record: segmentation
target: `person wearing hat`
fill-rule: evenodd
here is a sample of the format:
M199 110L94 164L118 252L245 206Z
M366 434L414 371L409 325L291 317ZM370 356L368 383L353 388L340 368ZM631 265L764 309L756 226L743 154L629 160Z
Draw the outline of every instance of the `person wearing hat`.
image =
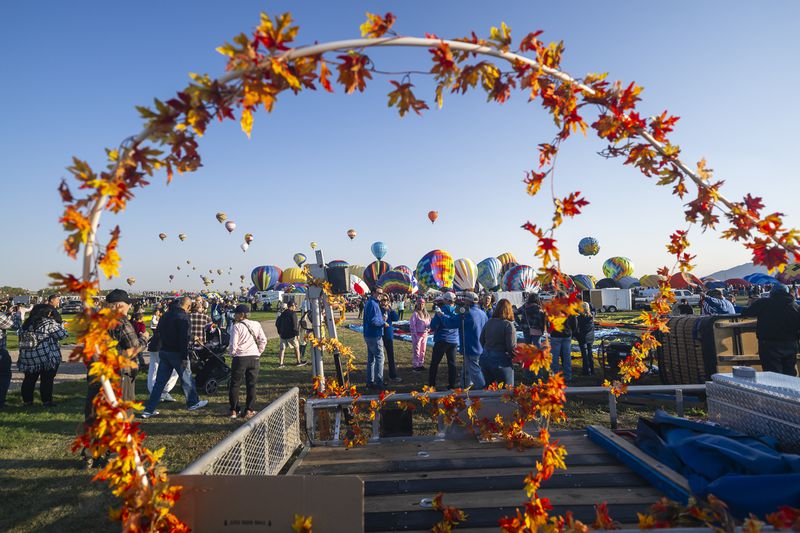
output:
M454 306L455 298L453 292L446 292L442 298L442 302L431 321L430 329L434 334L434 343L429 371L429 386L435 387L439 363L445 355L447 359L448 373L448 389L454 389L456 385L457 369L455 356L459 343L459 333L458 324L460 320L456 315Z
M244 303L234 307L234 321L230 328L230 339L228 348L232 358L231 376L229 388L230 419L241 417L250 418L255 414L256 386L259 368L259 359L267 344L267 338L260 323L249 319L250 307ZM244 408L239 407L239 391L243 376L245 378L246 392L246 402Z
M480 335L488 321L487 313L479 305L479 298L473 291L466 291L464 295L466 307L459 320L460 340L460 352L464 358L464 367L462 371L462 387L465 388L470 385L476 389L483 389L486 385L479 361L483 351L480 339Z
M788 286L781 284L777 284L772 287L769 298L760 298L742 311L741 315L745 317L757 317L756 333L758 341L759 357L763 371L769 371L793 376L797 376L798 339L800 339L800 309L789 293Z
M186 399L188 410L192 411L205 407L209 401L199 399L190 366L189 351L191 342L190 333L191 328L188 313L191 308L192 300L186 296L175 299L159 322L156 332L161 342L159 353L159 364L154 385L140 417L147 419L160 413L154 409L160 401L165 386L168 381L173 370L178 372Z
M383 298L385 292L378 286L365 303L363 318L363 335L367 349L366 388L371 389L382 389L384 385L383 376L384 358L383 333L387 317L382 311L379 300Z

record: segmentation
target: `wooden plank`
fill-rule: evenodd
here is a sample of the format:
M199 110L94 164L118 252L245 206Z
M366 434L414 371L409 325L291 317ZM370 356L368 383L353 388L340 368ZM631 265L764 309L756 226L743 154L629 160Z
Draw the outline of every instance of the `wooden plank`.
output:
M611 487L595 488L541 489L539 493L541 497L546 497L559 504L568 508L584 505L591 506L605 501L609 504L638 504L643 508L657 501L663 495L657 489L648 486L627 488ZM445 503L469 512L469 509L487 507L512 507L523 504L528 499L523 489L513 490L477 491L446 494ZM432 498L436 493L423 492L404 494L364 497L364 513L385 512L411 512L423 509L419 502L424 498Z
M436 479L449 478L455 475L462 476L489 476L517 474L525 475L534 468L530 466L525 468L517 468L467 469L455 471L449 470L444 470L413 472L383 472L359 474L358 477L365 481L378 480L409 479ZM593 473L600 473L609 475L632 472L627 466L619 463L611 465L573 466L567 472L576 474ZM558 469L554 475L559 475L565 472Z
M648 481L665 495L686 504L691 491L687 479L683 476L638 448L633 444L604 427L592 425L587 428L589 437Z
M533 463L533 458L529 455L516 454L496 457L484 456L461 458L424 459L401 461L371 461L334 463L318 465L301 465L295 473L306 475L349 475L379 472L412 472L442 470L451 470L489 468L507 468L511 467L530 468ZM617 460L607 454L582 454L568 455L566 459L567 466L606 465L618 464Z

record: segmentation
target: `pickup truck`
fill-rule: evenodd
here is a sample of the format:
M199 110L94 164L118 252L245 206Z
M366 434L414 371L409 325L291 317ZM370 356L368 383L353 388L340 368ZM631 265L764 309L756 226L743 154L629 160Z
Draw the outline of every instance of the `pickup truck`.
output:
M681 299L686 299L689 305L694 306L700 306L700 294L696 294L689 290L685 289L672 289L676 302L680 303ZM643 294L634 298L634 307L639 308L648 306L654 299L658 293L658 289L652 289Z

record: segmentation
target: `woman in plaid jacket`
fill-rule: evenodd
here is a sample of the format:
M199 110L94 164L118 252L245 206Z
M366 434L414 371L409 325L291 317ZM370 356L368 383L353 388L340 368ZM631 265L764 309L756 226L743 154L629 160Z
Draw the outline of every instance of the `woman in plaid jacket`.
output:
M21 341L24 336L36 340L31 341L32 347L24 347L21 342L18 364L19 370L24 373L24 378L20 389L24 405L32 405L33 401L35 384L40 379L40 393L43 404L49 407L54 405L52 398L54 379L62 359L59 342L69 336L62 323L57 322L53 316L53 308L46 304L39 304L32 309L30 314L23 323L20 332Z

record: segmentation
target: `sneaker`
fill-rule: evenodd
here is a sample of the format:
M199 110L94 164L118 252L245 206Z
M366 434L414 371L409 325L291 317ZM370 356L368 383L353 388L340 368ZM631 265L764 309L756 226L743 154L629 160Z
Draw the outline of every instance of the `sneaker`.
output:
M155 416L158 416L160 413L157 411L149 412L145 411L140 414L141 419L148 419Z
M236 411L231 411L229 417L231 419L237 419L238 417L238 415Z
M279 363L278 368L284 368L285 366L284 364L280 364Z
M161 397L161 401L168 402L174 402L176 401L174 397L170 396L172 395L168 393L163 393Z
M245 415L244 416L245 419L249 419L253 417L256 413L255 411L247 411Z
M423 368L421 367L412 367L412 371L415 372L419 372L423 371Z
M300 367L305 366L308 364L308 363L309 362L304 360L297 363L296 366Z
M390 376L389 381L396 383L402 382L403 381L401 377L397 376L393 377L391 377Z
M45 407L55 407L56 405L56 403L52 401L48 401L50 402L46 402L42 405Z
M200 409L204 407L208 404L208 400L202 400L198 401L195 405L188 407L189 412L190 411L194 411Z

